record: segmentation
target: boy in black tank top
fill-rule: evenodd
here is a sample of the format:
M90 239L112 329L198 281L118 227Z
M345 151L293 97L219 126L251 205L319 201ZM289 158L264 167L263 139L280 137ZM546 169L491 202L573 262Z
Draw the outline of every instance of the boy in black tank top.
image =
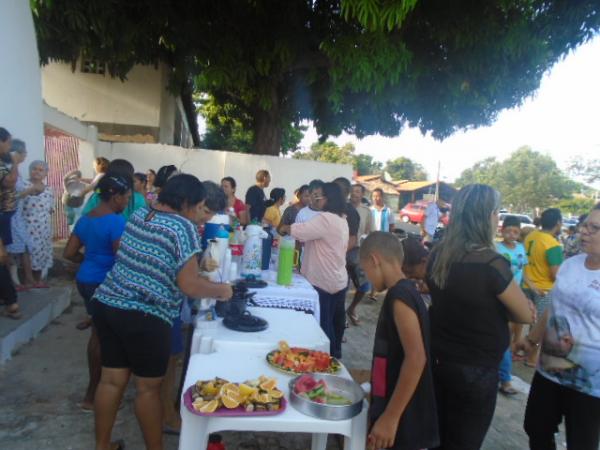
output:
M375 337L371 381L371 405L369 413L370 427L367 448L374 449L417 450L439 446L438 425L429 354L429 323L426 307L415 287L414 282L407 279L402 271L403 253L401 242L392 233L374 232L365 240L360 249L360 262L369 280L377 291L388 290L379 317Z

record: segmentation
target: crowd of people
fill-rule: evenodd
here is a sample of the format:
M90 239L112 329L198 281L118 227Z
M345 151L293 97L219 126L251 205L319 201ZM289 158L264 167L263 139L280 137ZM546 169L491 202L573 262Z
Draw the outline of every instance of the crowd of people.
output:
M80 407L95 414L96 450L125 448L123 442L111 440L113 425L129 379L134 376L136 388L135 411L148 449L162 449L162 433L177 433L181 425L178 409L183 380L175 377L177 359L186 351L182 328L189 320L191 299L210 298L226 301L233 295L230 284L212 282L200 274L215 264L204 255L198 230L217 213L229 214L241 227L254 222L270 228L274 235L294 237L302 255L299 269L319 294L320 324L330 341L330 354L341 359L345 328L360 325L357 309L364 296L385 292L376 329L372 364L369 448L421 449L430 448L470 450L480 448L492 421L498 392L515 395L511 382L512 363L518 359L536 368L523 424L532 449L555 449L554 434L564 417L569 449L597 449L600 435L600 205L583 218L564 249L557 238L563 222L559 209L543 211L539 228L525 233L516 219L507 216L501 227L502 242L495 241L501 197L492 187L476 184L463 187L453 198L451 218L441 241L434 236L439 218L448 206L439 200L430 206L420 240L395 229L396 219L381 190L375 188L369 202L365 188L341 177L331 181L313 180L299 187L289 203L284 188L270 189L271 173L262 169L242 200L236 195L237 181L228 175L217 184L181 173L172 164L142 174L124 159L94 161L95 178L85 180L78 171L65 176L66 200L73 227L63 257L80 265L75 280L89 317L77 327L91 330L87 348L89 382ZM53 195L44 183L48 168L42 160L30 163L28 180L20 180L18 166L25 160L26 146L0 127L0 297L5 302L4 316L20 318L17 291L45 287L45 275L52 262L51 224ZM350 281L356 290L348 309L345 302ZM22 268L23 282L19 280L18 264Z

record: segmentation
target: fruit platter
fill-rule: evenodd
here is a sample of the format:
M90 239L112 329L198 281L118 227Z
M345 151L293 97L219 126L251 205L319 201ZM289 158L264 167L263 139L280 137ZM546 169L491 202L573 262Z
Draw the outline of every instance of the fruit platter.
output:
M289 397L291 405L303 414L327 420L346 420L358 415L362 411L365 394L362 389L357 383L350 379L328 374L304 374L291 380L289 384L290 393Z
M340 362L335 358L324 352L298 347L290 347L286 341L279 342L279 348L272 351L267 354L266 359L269 364L280 371L289 374L297 375L305 373L327 373L334 374L339 372L341 368Z
M277 388L277 380L262 375L258 378L240 383L234 383L218 377L211 380L201 380L190 386L184 395L184 404L191 413L203 416L262 416L279 414L285 410L286 402L283 392Z

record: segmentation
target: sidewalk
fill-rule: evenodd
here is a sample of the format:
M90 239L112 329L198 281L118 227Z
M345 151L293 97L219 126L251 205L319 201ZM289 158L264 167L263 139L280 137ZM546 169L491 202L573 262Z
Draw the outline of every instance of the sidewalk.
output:
M0 448L15 450L88 450L93 448L93 414L81 412L78 406L87 383L86 348L89 330L79 331L74 327L85 315L82 301L73 288L71 306L34 340L25 346L8 362L0 368L0 399ZM495 417L483 447L484 450L528 449L526 436L522 430L522 422L526 399L526 394L518 394L512 398L499 397ZM359 309L363 325L347 329L347 342L344 346L344 362L352 369L369 370L370 358L375 321L381 302L374 303L366 299ZM228 450L308 450L310 446L310 437L300 434L252 433L228 432L223 434ZM113 437L126 439L127 449L142 450L144 446L133 410L133 389L131 385L126 394L123 408L119 411ZM177 450L177 437L165 436L165 450ZM532 371L517 365L516 369L525 381L529 381ZM330 436L328 450L338 450L337 441Z

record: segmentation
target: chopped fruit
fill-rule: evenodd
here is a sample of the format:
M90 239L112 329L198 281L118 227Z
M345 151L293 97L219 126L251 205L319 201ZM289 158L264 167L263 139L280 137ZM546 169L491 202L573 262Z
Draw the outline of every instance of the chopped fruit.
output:
M271 396L267 393L263 393L265 394L259 394L257 397L257 402L261 404L266 404L271 402Z
M272 399L279 399L283 397L284 396L283 392L277 389L275 389L268 392Z
M232 397L227 395L221 396L221 400L223 404L226 408L231 409L237 408L240 404L240 401L235 398Z
M213 400L203 405L199 410L200 412L205 413L214 413L217 409L219 406L219 401L217 400Z
M239 392L242 397L246 398L250 396L258 390L254 387L250 386L247 384L243 383L239 385Z
M263 390L268 391L272 390L277 384L277 380L273 378L266 380L260 384L260 388Z
M223 395L228 392L233 392L239 394L239 386L233 383L227 383L222 386L220 390L220 394Z

